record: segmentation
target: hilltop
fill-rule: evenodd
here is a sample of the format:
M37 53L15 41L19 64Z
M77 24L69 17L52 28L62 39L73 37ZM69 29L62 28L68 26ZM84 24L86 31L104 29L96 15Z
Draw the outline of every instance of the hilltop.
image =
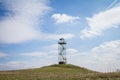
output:
M99 80L97 79L102 80L120 80L120 73L101 73L86 69L86 68L79 67L74 65L69 64L65 64L59 65L55 64L55 65L46 66L41 68L31 69L21 70L5 71L0 71L0 80Z

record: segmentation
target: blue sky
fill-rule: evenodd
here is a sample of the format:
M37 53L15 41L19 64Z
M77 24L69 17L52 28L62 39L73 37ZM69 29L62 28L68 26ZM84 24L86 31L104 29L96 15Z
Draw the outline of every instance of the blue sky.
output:
M120 69L120 14L120 1L118 0L90 0L92 1L86 0L31 0L0 0L0 70L8 70L19 69L34 68L48 65L55 64L58 62L58 55L57 46L58 48L57 42L61 37L65 38L65 39L67 43L67 57L68 63L73 64L90 69L97 71L103 72L114 71L117 69Z

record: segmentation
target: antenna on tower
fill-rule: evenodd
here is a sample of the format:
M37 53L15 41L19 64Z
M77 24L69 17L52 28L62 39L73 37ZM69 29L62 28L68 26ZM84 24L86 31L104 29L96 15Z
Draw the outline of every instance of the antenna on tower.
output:
M60 38L58 42L58 64L66 64L67 61L66 56L66 44L67 44L64 39L65 38Z

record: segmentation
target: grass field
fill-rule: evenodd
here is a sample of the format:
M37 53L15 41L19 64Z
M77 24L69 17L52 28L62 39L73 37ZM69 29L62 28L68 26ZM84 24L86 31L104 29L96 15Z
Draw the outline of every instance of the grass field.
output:
M83 68L69 64L65 65L56 65L46 66L41 68L31 69L21 70L5 71L0 71L0 80L120 80L120 72L106 73L101 73L93 71Z

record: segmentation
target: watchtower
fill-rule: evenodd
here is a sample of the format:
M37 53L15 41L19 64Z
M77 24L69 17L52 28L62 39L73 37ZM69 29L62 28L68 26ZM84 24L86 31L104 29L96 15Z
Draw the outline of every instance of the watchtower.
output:
M66 44L67 44L64 39L65 38L60 38L58 42L58 64L66 64L67 61L66 56Z

